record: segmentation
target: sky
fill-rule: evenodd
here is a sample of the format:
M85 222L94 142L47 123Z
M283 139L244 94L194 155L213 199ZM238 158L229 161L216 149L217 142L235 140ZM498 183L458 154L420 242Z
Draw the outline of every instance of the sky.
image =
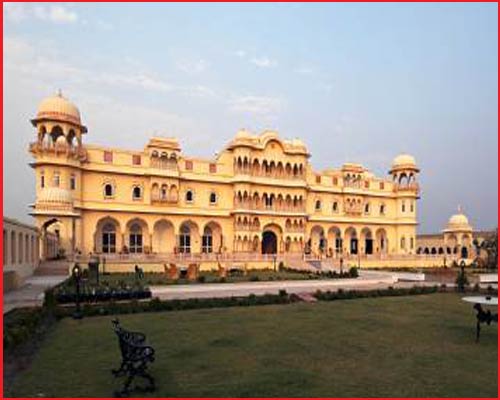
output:
M496 3L310 4L300 3L280 4L223 4L3 3L4 138L4 215L30 223L29 207L34 201L35 182L27 145L37 137L29 121L35 114L39 101L59 90L78 106L89 131L83 142L141 150L151 136L177 136L186 155L212 158L242 127L258 134L265 129L277 130L283 138L301 138L307 145L314 169L338 168L345 162L358 162L379 176L386 176L393 158L403 151L414 155L420 168L421 199L418 204L419 233L439 232L460 204L475 229L490 229L497 226L498 180L498 12Z

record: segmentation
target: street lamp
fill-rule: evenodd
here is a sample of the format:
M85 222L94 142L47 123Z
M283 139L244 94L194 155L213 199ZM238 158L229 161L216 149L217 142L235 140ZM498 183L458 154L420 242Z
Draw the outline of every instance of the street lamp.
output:
M81 273L81 269L80 267L76 262L72 270L72 274L76 284L76 308L74 313L73 314L73 318L76 319L82 319L83 316L81 312L80 301L80 291Z

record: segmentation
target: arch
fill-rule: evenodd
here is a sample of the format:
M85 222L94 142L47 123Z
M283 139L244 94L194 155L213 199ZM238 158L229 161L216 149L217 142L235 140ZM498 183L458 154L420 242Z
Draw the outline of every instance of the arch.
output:
M384 254L388 253L389 246L387 233L385 229L383 228L378 228L376 232L376 252L380 254Z
M357 232L355 228L351 226L346 229L345 234L345 242L348 247L348 253L353 255L357 255L358 253L358 241Z
M173 223L170 221L165 219L161 219L156 221L153 227L153 235L152 250L157 253L173 253L175 246L175 229Z
M328 238L328 243L332 246L336 254L342 253L342 249L343 245L342 240L342 236L340 228L336 226L331 226L328 230L327 236Z
M202 252L206 253L210 253L215 252L220 253L222 250L223 242L223 238L222 229L220 224L214 221L211 221L204 225L202 240Z
M115 253L121 250L121 228L120 224L118 220L112 217L107 216L98 220L96 226L96 230L94 234L94 248L97 253L104 253L106 254Z
M373 254L374 251L373 238L371 230L367 227L364 227L361 231L361 235L360 233L362 245L364 246L364 254L369 255Z
M143 220L139 218L135 218L127 222L126 227L126 244L129 253L138 253L149 252L149 232L147 223Z
M178 245L180 253L195 253L199 252L199 230L198 226L195 222L191 220L187 220L182 223L179 228L179 243Z
M169 193L168 198L170 202L177 203L178 201L178 189L176 185L171 185L169 191Z
M325 236L324 228L320 225L316 225L311 228L310 238L311 242L311 249L313 252L318 251L319 253L323 253L326 251L327 247L327 239Z
M262 254L277 254L278 250L278 239L276 234L272 231L267 230L263 232L262 237L261 250L262 248Z

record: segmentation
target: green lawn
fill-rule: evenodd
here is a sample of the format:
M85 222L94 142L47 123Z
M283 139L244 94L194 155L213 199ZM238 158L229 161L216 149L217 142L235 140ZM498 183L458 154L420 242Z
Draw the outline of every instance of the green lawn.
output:
M315 304L296 303L289 305L249 307L124 315L120 319L126 328L143 331L157 351L157 359L150 369L160 386L154 395L160 397L299 397L387 397L497 397L497 326L484 327L479 345L474 342L474 316L471 305L462 302L457 294L434 294L414 296L320 302ZM123 381L112 377L110 369L119 365L119 354L116 338L111 330L110 317L94 317L79 321L63 319L49 335L31 365L6 392L7 396L94 397L111 396Z

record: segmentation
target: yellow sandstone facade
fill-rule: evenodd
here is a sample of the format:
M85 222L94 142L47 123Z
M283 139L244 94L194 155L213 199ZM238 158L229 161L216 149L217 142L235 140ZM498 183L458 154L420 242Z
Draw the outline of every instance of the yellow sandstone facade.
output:
M319 258L334 263L355 259L368 265L392 265L390 260L403 260L410 266L418 259L416 239L418 187L417 178L419 170L413 157L404 153L394 158L387 177L376 177L360 164L346 163L338 169L315 171L309 161L310 155L304 143L298 139L284 140L276 132L268 131L255 135L243 130L213 159L192 158L184 154L176 138L151 138L142 150L132 151L86 144L87 127L83 126L78 108L59 93L42 101L32 122L38 139L30 145L36 177L36 198L32 213L42 234L55 231L66 256L97 254L105 256L108 261L141 260L160 265L168 260L197 259L212 267L214 260L267 261L279 259L298 267L308 259Z

